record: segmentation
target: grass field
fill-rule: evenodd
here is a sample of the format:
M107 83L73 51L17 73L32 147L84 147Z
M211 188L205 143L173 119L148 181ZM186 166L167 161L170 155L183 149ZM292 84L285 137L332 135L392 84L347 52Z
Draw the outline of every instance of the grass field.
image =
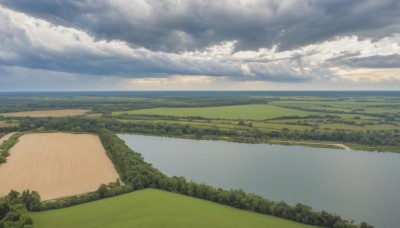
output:
M245 228L250 227L254 228L259 227L280 227L284 228L297 227L312 227L306 225L286 220L271 216L254 213L233 208L207 201L173 193L152 189L147 189L115 197L71 207L67 208L42 212L31 213L35 227L145 227L169 227L174 228L185 227L241 227Z
M385 124L369 125L362 126L358 126L343 124L323 124L318 127L321 129L326 129L324 128L332 129L336 129L351 130L355 131L376 130L394 130L399 129L399 127L394 125Z
M103 147L98 137L94 135L61 133L37 133L35 134L27 134L20 137L18 143L10 149L10 154L7 158L7 162L0 165L0 196L7 194L13 189L21 192L26 189L35 190L39 192L43 200L51 199L80 194L97 190L100 184L117 181L118 175L112 163L107 156Z
M26 116L33 117L55 117L74 116L83 115L91 110L81 109L64 109L62 110L47 110L29 111L21 112L5 113L1 113L0 115L14 117L28 117Z
M124 113L131 114L161 115L172 116L198 116L206 118L236 119L246 119L259 120L279 117L284 116L306 116L314 113L298 110L292 109L269 105L238 105L236 106L205 107L197 108L161 108L145 109L128 111L114 112L113 111L113 115L119 115Z
M15 132L11 132L13 133L9 133L1 137L0 138L0 145L5 141L9 139L11 136L15 134Z

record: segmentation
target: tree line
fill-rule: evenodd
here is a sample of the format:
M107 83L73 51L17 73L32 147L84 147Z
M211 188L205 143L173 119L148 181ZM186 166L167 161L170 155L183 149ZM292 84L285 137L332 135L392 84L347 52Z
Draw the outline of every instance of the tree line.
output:
M280 131L272 130L266 131L255 128L247 130L237 130L233 129L227 130L221 129L216 126L209 128L198 127L190 125L141 122L122 122L112 119L94 119L74 117L68 117L64 118L22 118L19 127L14 127L4 128L3 130L11 129L23 131L41 128L52 130L75 131L82 131L95 132L100 128L105 128L114 132L136 133L143 134L167 136L180 136L184 135L194 138L200 138L210 136L221 136L228 137L235 141L242 142L263 142L272 139L305 140L326 141L332 141L354 143L373 146L400 146L400 130L370 131L347 131L338 129L333 131L326 132L312 131L307 130L303 131Z
M7 158L6 158L9 154L9 149L11 149L18 141L18 137L22 134L20 133L16 133L7 140L0 144L0 164L3 163L5 163Z
M132 189L155 188L199 198L242 209L256 212L275 216L303 223L308 224L326 227L356 227L358 226L343 219L338 215L329 213L324 211L320 212L313 211L311 207L300 204L293 206L289 205L284 202L277 202L268 200L258 195L246 193L242 190L227 190L193 182L189 182L183 177L167 177L149 164L145 162L141 155L133 151L119 138L111 131L104 129L99 129L98 134L107 152L107 154L113 162L121 178L127 185L131 185ZM366 227L373 227L365 223L362 224Z
M40 204L40 198L39 194L35 191L31 192L28 190L24 191L21 193L12 190L6 197L0 198L0 228L9 228L13 227L18 228L29 228L33 227L33 220L29 217L27 209L31 204Z

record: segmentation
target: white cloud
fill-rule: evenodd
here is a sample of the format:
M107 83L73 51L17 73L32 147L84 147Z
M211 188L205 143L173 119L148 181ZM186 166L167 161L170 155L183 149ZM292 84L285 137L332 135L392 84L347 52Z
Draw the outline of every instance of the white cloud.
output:
M36 80L47 81L41 85L33 83L28 86L39 88L51 87L59 82L65 83L59 88L72 88L74 84L78 85L80 77L92 82L98 79L97 88L103 88L138 89L142 86L155 89L190 89L224 88L273 89L278 85L283 85L289 89L291 84L296 88L306 87L314 84L330 86L329 84L339 86L343 83L358 82L368 85L372 83L399 83L399 68L373 68L359 68L347 63L363 58L381 56L389 57L400 53L400 33L395 33L378 40L371 38L361 38L354 35L340 36L324 41L301 46L288 50L279 50L278 45L250 50L236 49L241 41L235 39L209 43L205 48L175 52L153 50L124 41L124 37L109 40L99 39L89 33L78 28L65 26L9 9L0 5L0 75L0 89L6 89L6 85L17 88L19 83L12 78L22 79L21 84ZM121 13L132 19L131 23L140 24L143 18L149 19L157 11L144 1L138 9L123 8L124 1L114 1L109 3L116 9L111 17L119 18ZM248 10L257 6L264 10L259 1L236 1L235 7L226 12L221 2L212 2L210 7L230 15L233 11L249 20L255 20L255 15L261 14L261 9ZM305 14L297 12L293 6L298 4L302 7L303 1L283 1L276 5L276 10L267 12L262 18L283 17L289 13L299 14L294 16L301 18ZM174 12L173 17L187 16L187 5L178 1L174 7L166 9ZM190 34L177 29L174 34L179 37L176 42L183 42L187 44L195 42ZM87 14L88 19L95 23L97 19ZM280 33L285 34L288 30L282 29ZM358 11L368 11L367 7ZM111 79L119 83L110 83ZM131 14L133 9L138 14Z
M339 70L338 72L338 76L346 80L352 81L355 82L365 82L370 83L381 82L396 83L399 87L400 89L400 68L382 68L378 69L362 68L358 69Z

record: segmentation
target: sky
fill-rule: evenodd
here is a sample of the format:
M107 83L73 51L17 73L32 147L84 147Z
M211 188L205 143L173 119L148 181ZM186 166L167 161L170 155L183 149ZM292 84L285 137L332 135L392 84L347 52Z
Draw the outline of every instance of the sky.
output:
M0 91L66 91L103 90L400 90L400 0L189 0L185 1L173 0L160 1L156 0L83 0L79 1L41 0L0 0Z

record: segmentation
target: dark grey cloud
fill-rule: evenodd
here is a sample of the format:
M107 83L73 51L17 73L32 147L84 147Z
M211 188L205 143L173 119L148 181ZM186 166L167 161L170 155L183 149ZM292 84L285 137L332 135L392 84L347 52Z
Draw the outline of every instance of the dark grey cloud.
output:
M63 27L57 27L43 21L0 7L0 66L47 70L49 71L98 76L118 76L128 78L153 77L166 77L172 75L204 75L222 77L229 77L233 80L255 80L283 82L303 82L312 80L311 75L300 75L289 67L284 68L264 65L269 61L261 60L246 63L241 60L227 58L218 59L195 56L188 54L179 54L160 52L156 52L141 48L130 48L123 43L114 41L109 43L101 42L95 42L82 31ZM242 71L242 64L247 64L248 72Z
M351 68L400 68L400 54L384 55L377 55L365 57L357 57L356 58L357 54L349 54L342 56L338 57L327 60L327 62L333 65L350 67Z
M200 49L226 41L237 40L236 50L250 50L277 45L281 51L331 39L337 36L350 35L356 35L360 37L377 39L400 32L400 0L311 0L277 1L270 0L260 1L216 1L212 0L202 1L159 1L155 0L139 1L118 0L112 1L88 0L78 1L22 0L0 0L1 5L47 20L52 23L81 29L89 33L98 39L115 40L122 40L134 47L144 47L152 51L175 52L189 50Z

